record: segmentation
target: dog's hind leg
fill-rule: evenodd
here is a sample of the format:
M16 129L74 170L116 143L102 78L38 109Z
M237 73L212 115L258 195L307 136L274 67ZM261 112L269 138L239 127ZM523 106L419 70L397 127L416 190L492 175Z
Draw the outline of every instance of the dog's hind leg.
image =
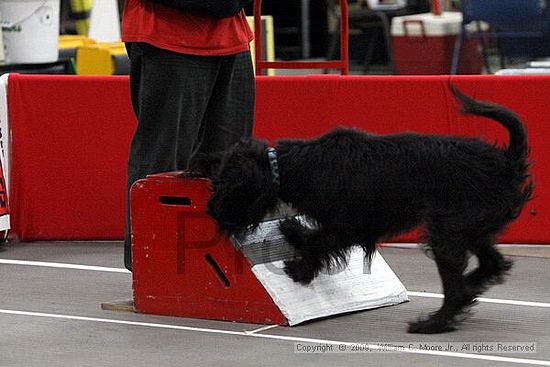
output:
M467 306L472 303L472 297L467 293L463 273L463 269L466 255L466 251L463 240L457 243L452 243L447 240L435 241L432 239L431 245L433 249L438 270L442 283L444 295L444 299L442 307L427 318L422 318L415 322L409 324L408 332L413 333L423 333L427 334L444 332L453 330L456 323L457 316L461 314Z
M480 247L472 250L475 251L479 263L478 268L466 275L465 280L467 291L474 296L477 296L487 289L490 285L502 283L505 273L511 269L513 262L504 258L493 245L491 241L484 241Z

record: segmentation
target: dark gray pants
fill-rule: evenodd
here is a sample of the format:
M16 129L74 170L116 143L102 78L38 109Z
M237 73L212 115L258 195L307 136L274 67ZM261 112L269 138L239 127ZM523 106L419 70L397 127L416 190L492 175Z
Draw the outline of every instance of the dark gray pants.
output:
M138 122L130 147L128 167L128 192L124 260L126 268L131 270L131 242L129 190L133 183L149 174L186 169L191 158L198 152L212 152L226 149L242 137L251 135L253 126L254 104L254 77L250 53L246 52L227 56L213 56L205 57L182 54L159 49L144 43L127 43L128 54L131 60L130 85L132 103Z

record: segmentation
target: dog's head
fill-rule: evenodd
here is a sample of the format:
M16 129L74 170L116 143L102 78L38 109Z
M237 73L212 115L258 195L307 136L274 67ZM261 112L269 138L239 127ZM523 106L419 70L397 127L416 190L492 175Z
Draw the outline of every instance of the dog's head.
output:
M269 211L275 208L277 201L277 193L273 183L271 170L266 152L268 146L266 142L250 139L243 139L223 154L218 153L197 158L192 169L198 170L207 177L211 179L213 192L207 204L207 213L216 220L221 231L232 234L256 227Z

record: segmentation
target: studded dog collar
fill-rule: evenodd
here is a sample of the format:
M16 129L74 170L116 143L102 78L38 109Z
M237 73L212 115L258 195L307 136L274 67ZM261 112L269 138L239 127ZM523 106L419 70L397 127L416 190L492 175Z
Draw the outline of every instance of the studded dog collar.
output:
M277 189L279 188L280 184L280 175L277 156L277 152L275 148L271 147L267 148L267 154L269 163L271 168L272 176L272 182L276 185Z

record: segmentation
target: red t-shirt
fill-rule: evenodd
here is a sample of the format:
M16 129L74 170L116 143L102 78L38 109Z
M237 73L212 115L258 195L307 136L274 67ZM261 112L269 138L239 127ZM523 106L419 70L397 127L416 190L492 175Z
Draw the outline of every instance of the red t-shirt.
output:
M122 24L122 40L126 42L145 42L160 48L176 52L204 56L217 56L234 54L248 50L250 42L253 38L253 34L247 22L246 17L243 10L234 17L217 19L206 17L195 16L183 11L147 0L126 0L124 10Z

